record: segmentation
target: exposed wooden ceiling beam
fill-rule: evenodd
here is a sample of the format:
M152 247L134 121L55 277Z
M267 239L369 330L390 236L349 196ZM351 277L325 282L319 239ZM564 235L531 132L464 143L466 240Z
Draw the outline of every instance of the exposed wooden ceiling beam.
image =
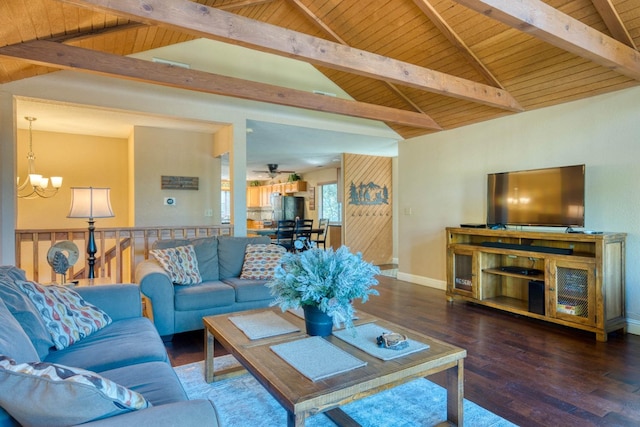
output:
M609 68L634 79L640 80L640 53L633 49L565 14L539 0L453 0L476 11L521 31L528 33L550 44Z
M611 0L591 0L594 6L602 18L605 24L615 39L637 50L637 47L619 15L616 10Z
M218 6L212 6L218 9L225 10L233 10L241 8L246 7L264 4L273 2L275 0L240 0L238 1Z
M325 34L329 35L337 42L348 47L348 43L343 39L336 33L327 25L314 13L305 5L299 0L288 0L293 5L300 11L310 20L314 22Z
M442 129L430 118L422 114L371 104L314 94L308 92L261 83L163 64L47 41L32 41L24 43L0 47L0 56L23 60L34 64L70 70L80 71L177 88L276 104L381 121L391 123L425 129Z
M314 13L299 0L289 0L289 2L299 9L299 11L320 28L324 32L340 44L348 46L348 43L337 34ZM406 95L395 85L389 82L384 81L384 82L390 90L404 101L415 110L421 113L426 114L415 102Z
M451 27L431 4L428 0L413 0L416 5L432 22L449 41L453 45L457 48L462 55L467 59L468 63L476 69L487 81L491 85L504 89L504 87L500 82Z
M147 25L135 22L124 24L83 32L62 35L49 38L46 40L58 42L69 43L79 42L88 39L109 34L121 32L141 28L146 28Z
M326 40L240 16L186 0L147 0L134 2L127 0L59 0L64 2L105 12L132 20L162 26L198 36L241 45L255 49L302 60L319 65L452 97L512 111L522 111L522 108L510 94L502 89L460 78Z

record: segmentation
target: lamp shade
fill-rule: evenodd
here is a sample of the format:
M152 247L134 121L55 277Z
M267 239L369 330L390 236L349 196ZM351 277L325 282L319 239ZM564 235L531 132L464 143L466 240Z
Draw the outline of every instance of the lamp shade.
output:
M106 218L115 216L110 205L110 188L76 187L71 187L72 197L70 211L67 217L70 218Z

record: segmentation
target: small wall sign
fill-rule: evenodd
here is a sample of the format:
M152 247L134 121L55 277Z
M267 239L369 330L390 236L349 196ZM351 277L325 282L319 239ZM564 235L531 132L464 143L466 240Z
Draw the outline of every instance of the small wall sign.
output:
M194 190L199 190L199 177L166 176L161 176L161 189Z

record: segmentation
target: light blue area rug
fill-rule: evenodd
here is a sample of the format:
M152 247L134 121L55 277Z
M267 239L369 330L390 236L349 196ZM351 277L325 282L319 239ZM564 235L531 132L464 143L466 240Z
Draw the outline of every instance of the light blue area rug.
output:
M190 399L211 399L215 404L220 417L221 425L225 427L270 427L287 425L286 412L268 392L249 374L209 384L204 381L204 365L202 361L174 368L178 375ZM363 426L405 427L434 426L446 420L446 396L445 389L425 379L421 378L344 406L343 410ZM489 411L465 399L464 404L464 425L472 427L505 427L514 425ZM306 427L332 427L336 425L321 413L306 419ZM238 363L231 355L215 358L216 370Z

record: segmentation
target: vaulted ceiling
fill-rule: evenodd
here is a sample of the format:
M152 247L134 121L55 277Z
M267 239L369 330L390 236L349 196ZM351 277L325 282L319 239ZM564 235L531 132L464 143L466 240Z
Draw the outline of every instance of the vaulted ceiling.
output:
M0 84L62 69L69 69L199 91L383 121L405 138L426 134L638 85L640 81L640 0L216 0L5 0L0 3ZM353 98L345 99L131 58L126 55L204 37L310 62Z

